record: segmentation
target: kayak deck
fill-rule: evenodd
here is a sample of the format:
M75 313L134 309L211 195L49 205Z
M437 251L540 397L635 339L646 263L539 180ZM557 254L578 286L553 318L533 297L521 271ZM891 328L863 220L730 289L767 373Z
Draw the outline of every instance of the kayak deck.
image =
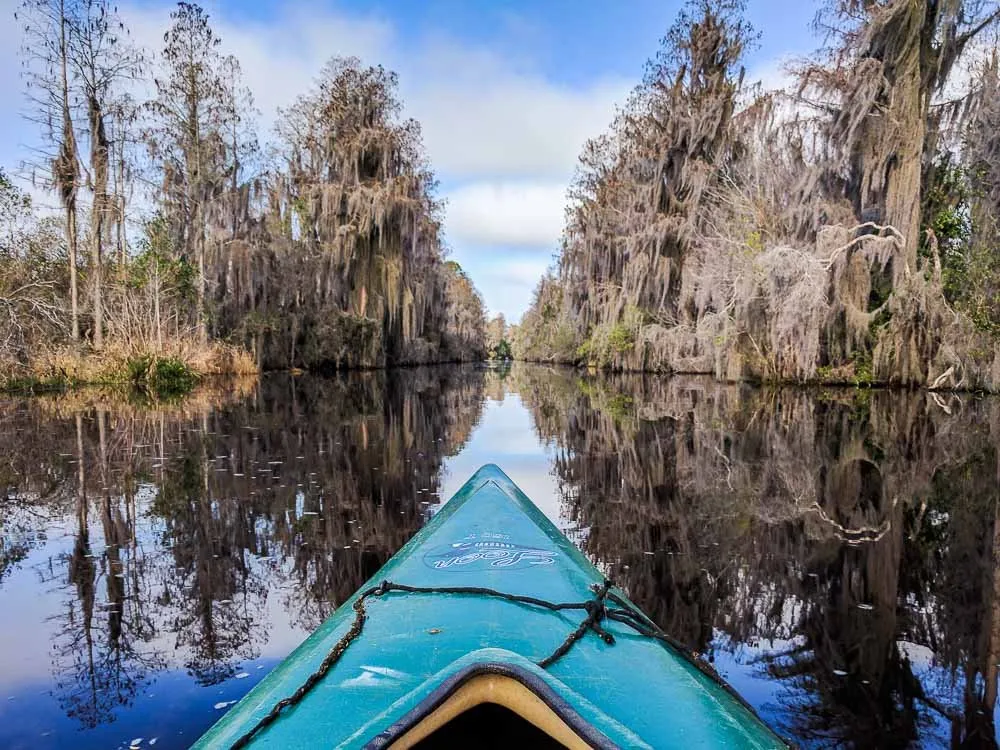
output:
M251 747L437 747L465 726L498 739L507 730L518 743L540 746L535 740L517 739L533 732L568 747L704 747L773 748L785 746L740 700L681 653L650 634L656 628L615 588L608 589L602 575L495 465L481 468L418 534L326 622L201 738L196 748L231 747L243 738ZM298 700L278 711L275 707L298 691ZM608 612L620 612L621 620L609 619Z

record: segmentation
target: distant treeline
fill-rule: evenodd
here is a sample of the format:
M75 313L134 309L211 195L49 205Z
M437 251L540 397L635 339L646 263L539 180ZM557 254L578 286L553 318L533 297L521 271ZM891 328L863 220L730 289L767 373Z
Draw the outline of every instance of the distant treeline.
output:
M721 378L893 384L953 388L1000 388L1000 138L1000 60L993 35L1000 13L993 5L968 0L943 3L930 0L828 0L816 19L827 45L811 58L788 66L792 83L785 91L767 91L745 79L744 57L758 37L744 18L743 0L692 0L682 12L609 132L589 142L581 155L557 266L538 285L533 304L515 331L515 356L527 359L574 363L613 369L712 373Z
M139 356L177 360L198 370L359 367L479 358L485 354L483 306L479 294L457 263L447 262L441 234L442 207L416 122L402 117L395 73L351 59L331 58L309 90L278 115L274 132L262 146L251 92L243 84L239 60L223 55L207 14L196 4L179 2L157 54L135 46L110 0L25 0L15 15L24 35L23 58L30 117L38 126L39 147L31 163L15 166L51 195L58 212L38 210L8 174L0 173L0 373L44 377L114 377Z

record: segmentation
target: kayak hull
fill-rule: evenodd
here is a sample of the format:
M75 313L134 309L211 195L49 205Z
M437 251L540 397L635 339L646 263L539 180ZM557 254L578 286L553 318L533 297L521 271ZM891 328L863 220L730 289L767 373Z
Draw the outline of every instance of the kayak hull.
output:
M196 748L229 748L323 668L324 659L338 646L339 657L304 696L251 738L252 748L407 747L462 707L484 702L503 705L568 746L684 748L702 747L777 748L786 746L746 706L682 652L621 622L601 620L598 629L581 627L590 614L582 605L599 597L604 577L496 465L485 465L378 573L200 739ZM574 604L577 608L556 610L510 597L532 598L548 604ZM427 591L376 591L384 581ZM611 588L611 595L633 608L621 591ZM467 589L487 589L496 594L470 593ZM563 648L565 653L547 664Z

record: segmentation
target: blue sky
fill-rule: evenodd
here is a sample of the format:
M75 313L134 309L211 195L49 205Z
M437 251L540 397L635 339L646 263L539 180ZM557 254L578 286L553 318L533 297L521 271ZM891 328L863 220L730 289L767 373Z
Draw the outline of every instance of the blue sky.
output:
M329 56L355 54L368 63L381 63L398 72L407 114L422 122L426 146L448 204L445 229L452 256L471 274L491 313L502 312L513 322L527 309L533 287L557 250L568 183L583 140L603 131L643 69L680 7L680 3L649 0L511 0L505 3L482 0L394 0L279 3L260 0L205 2L226 51L239 56L261 112L261 130L269 131L277 111L304 90ZM781 60L816 48L810 24L818 7L817 0L781 3L750 0L747 16L763 36L747 61L750 76L779 84ZM32 128L21 119L17 53L21 40L12 16L18 0L0 0L0 98L11 105L0 109L0 166L15 170L33 139ZM142 0L120 4L121 13L138 41L158 50L172 3Z

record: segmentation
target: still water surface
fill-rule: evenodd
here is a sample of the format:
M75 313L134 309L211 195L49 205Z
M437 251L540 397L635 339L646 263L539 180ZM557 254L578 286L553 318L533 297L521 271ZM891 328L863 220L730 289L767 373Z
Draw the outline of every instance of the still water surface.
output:
M0 748L185 748L385 562L482 463L496 462L670 634L706 656L779 733L806 747L996 747L997 677L1000 649L1000 400L882 391L759 389L692 379L587 375L562 369L518 365L509 371L450 366L329 378L274 376L241 393L209 394L160 410L104 402L92 393L52 400L0 401Z

